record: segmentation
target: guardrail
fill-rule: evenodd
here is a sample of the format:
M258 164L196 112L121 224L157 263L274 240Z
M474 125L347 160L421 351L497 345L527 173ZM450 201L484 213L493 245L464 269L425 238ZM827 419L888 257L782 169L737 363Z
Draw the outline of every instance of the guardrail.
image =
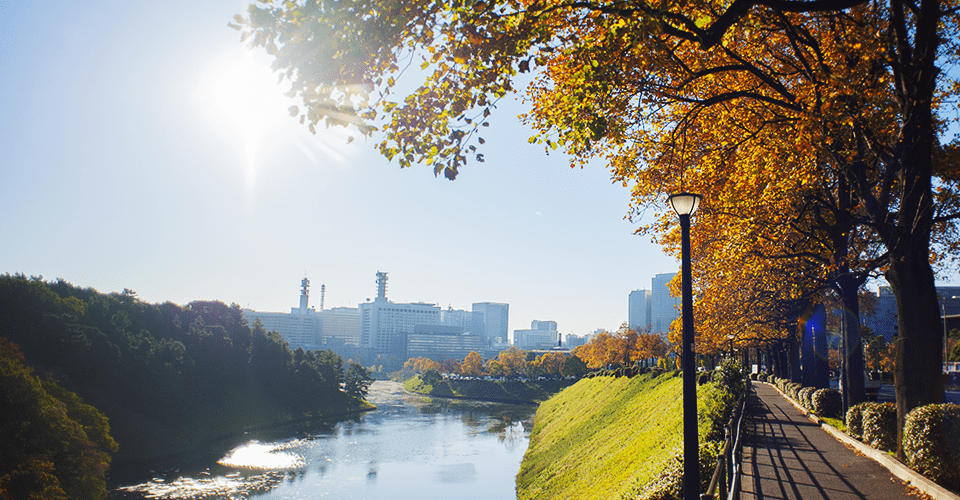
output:
M727 498L729 500L740 500L740 481L742 461L742 439L743 421L745 414L746 395L749 390L749 381L747 387L737 402L730 420L725 428L725 437L723 449L718 455L717 464L707 492L700 495L700 500L711 500Z

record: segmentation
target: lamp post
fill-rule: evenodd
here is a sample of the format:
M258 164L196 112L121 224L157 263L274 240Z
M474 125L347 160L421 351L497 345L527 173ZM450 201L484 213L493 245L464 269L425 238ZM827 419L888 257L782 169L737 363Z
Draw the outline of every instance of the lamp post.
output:
M694 336L692 302L692 285L690 255L690 217L696 211L702 198L702 195L683 192L669 196L668 202L679 217L681 229L681 250L682 264L681 268L682 288L682 336L681 349L683 378L682 383L683 389L682 400L683 414L684 500L697 500L699 496L699 451L697 421L696 375L694 352Z
M730 352L729 356L732 360L733 356L733 343L735 336L734 334L728 334L727 337L729 339L730 345Z

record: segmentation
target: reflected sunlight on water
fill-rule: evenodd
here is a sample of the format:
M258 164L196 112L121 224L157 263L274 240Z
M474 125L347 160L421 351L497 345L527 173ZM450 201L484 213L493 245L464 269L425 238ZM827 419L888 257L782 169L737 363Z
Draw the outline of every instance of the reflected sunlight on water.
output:
M137 494L140 498L174 500L186 500L220 498L244 498L253 493L268 491L282 481L284 477L283 473L276 472L251 477L243 476L239 473L234 473L223 476L209 476L196 478L188 477L177 477L173 479L167 480L157 478L150 482L118 489L119 492Z
M232 450L229 454L216 463L230 467L264 470L291 469L302 467L304 463L302 456L293 453L282 451L282 447L275 444L264 444L257 441L251 441L245 445Z

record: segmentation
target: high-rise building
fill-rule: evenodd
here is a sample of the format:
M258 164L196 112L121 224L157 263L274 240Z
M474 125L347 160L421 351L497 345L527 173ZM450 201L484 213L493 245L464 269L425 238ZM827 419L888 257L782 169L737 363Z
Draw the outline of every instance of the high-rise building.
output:
M670 325L674 319L679 317L681 302L681 297L672 297L667 285L677 273L661 273L653 277L651 283L651 304L649 322L653 331L664 335L669 332Z
M488 341L493 344L505 344L509 342L508 336L509 332L508 326L509 316L509 305L505 303L488 302L472 303L473 320L478 333L486 337Z
M292 308L290 313L270 312L261 312L245 309L242 313L250 324L259 319L267 331L275 331L280 334L283 339L287 341L291 349L302 348L308 350L319 349L322 342L320 317L313 308L309 307L309 279L304 278L301 283L300 307Z
M359 306L361 324L359 340L360 347L371 348L376 355L392 355L401 360L406 359L407 335L414 333L417 325L441 325L441 308L434 304L420 303L395 303L388 300L386 296L387 273L377 272L378 295L374 301L364 303Z
M628 326L636 331L641 331L650 325L651 302L651 290L640 289L630 292L628 299Z

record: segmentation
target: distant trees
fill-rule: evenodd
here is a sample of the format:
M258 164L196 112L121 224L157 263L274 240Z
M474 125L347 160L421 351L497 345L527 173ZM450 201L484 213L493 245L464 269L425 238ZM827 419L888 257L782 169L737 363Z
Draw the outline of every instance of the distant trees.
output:
M369 386L374 380L368 370L361 365L355 363L351 363L344 377L344 391L348 394L359 398L363 398L367 395Z
M601 332L591 338L588 343L574 349L573 354L582 360L590 369L599 368L611 365L628 365L634 362L650 360L665 356L669 348L669 344L658 335L647 333L639 333L625 324L615 333Z
M206 432L241 432L250 426L289 420L303 414L338 413L360 406L354 397L365 390L362 374L354 370L350 395L344 391L345 378L342 358L332 351L292 351L276 332L267 332L261 324L247 325L239 306L199 300L182 307L172 303L152 304L140 302L132 292L104 294L60 281L47 283L38 278L4 275L0 277L0 335L20 346L26 364L43 373L51 373L109 417L119 448L118 460L142 458L177 451L177 446L186 446ZM150 439L152 430L162 427L165 439Z

